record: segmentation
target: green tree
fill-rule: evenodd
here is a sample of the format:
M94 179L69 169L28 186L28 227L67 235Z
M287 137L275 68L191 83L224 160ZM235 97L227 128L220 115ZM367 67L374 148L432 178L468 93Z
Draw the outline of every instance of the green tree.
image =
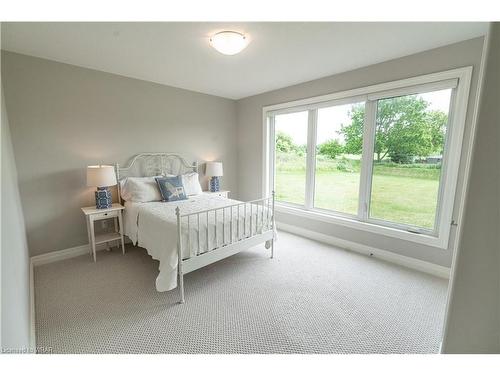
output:
M322 144L318 145L318 154L327 156L328 157L332 159L334 159L339 155L343 153L343 147L339 142L339 141L335 139L333 140L328 140Z
M430 103L413 95L379 100L377 107L376 134L374 149L377 161L381 161L388 155L392 161L399 163L407 163L412 161L413 157L426 157L433 153L438 153L442 151L447 115L440 111L426 111ZM344 152L352 154L362 154L363 130L365 105L354 105L350 111L351 123L341 127L339 133L343 135L345 139Z
M294 143L291 136L279 130L276 135L276 151L284 153L294 153L302 157L306 152L307 146L305 145L298 145Z
M362 153L363 141L363 127L365 114L364 105L361 105L353 105L349 114L351 118L351 124L347 125L341 125L341 129L339 133L344 136L344 153L348 154L357 155Z
M427 113L428 117L427 120L430 127L432 142L432 153L437 154L442 154L444 150L443 150L445 134L446 126L448 119L447 114L441 111L430 111Z
M307 150L307 145L294 145L294 151L297 155L302 156L304 156L306 154Z
M293 141L292 137L283 132L279 131L278 131L276 135L276 150L280 152L288 153L294 151L296 147L293 142Z

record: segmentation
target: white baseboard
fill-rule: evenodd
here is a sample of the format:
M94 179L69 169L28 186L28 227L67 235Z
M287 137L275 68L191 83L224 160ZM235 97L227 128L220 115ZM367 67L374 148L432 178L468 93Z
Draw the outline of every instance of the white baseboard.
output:
M86 254L90 254L90 247L88 243L84 245L78 246L66 249L55 251L34 256L31 257L31 261L33 266L37 266L54 262L75 257ZM97 250L100 251L101 249Z
M442 278L449 279L450 269L446 267L398 254L388 251L375 248L365 245L345 240L317 232L280 222L276 222L277 228L281 230L295 234L314 240L344 249L371 256L409 268L437 276Z
M83 245L70 248L46 253L30 257L33 266L37 266L54 262L75 257L88 254L90 258L90 247L91 246L88 244ZM96 246L96 251L101 251L106 249L105 244L100 244ZM132 242L125 238L125 244Z

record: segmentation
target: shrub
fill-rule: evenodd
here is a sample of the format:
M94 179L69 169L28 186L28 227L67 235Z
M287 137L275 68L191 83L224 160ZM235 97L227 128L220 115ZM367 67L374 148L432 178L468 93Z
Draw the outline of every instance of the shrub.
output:
M343 172L347 172L351 173L354 172L353 166L352 166L350 162L347 158L343 157L342 159L338 161L336 169Z
M332 159L334 159L338 156L343 153L343 147L339 142L338 140L329 140L319 145L318 146L318 154L327 156L328 157Z
M395 151L388 154L392 162L399 164L409 164L413 162L413 156L406 153Z

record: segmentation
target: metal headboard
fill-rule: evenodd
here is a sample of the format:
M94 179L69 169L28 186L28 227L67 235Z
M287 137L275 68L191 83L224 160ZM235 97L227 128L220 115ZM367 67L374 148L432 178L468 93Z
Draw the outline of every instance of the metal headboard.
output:
M190 164L178 154L172 153L164 153L158 152L156 153L141 153L134 156L126 167L121 167L117 163L115 167L118 184L118 194L119 202L122 202L119 182L126 177L149 177L168 174L177 175L183 174L191 171L198 172L198 163L196 162Z

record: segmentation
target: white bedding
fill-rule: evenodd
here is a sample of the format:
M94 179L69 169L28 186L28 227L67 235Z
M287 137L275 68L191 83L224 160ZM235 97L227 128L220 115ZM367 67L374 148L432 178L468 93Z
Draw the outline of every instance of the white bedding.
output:
M159 261L159 274L156 280L156 288L159 292L174 289L177 285L177 266L178 262L177 245L177 219L175 213L176 206L180 208L182 214L192 213L212 208L218 208L241 202L213 195L201 194L190 197L186 200L173 202L149 202L145 203L131 202L125 202L124 225L124 234L130 238L133 243L145 248L150 256ZM230 208L225 209L225 220L223 221L223 209L217 211L217 221L214 213L210 212L208 220L208 239L207 235L207 214L200 214L200 230L198 234L197 216L190 217L188 238L188 225L187 218L182 219L182 236L183 259L211 250L225 243L229 243L231 234L233 240L250 236L250 223L254 234L260 232L264 224L266 230L271 219L267 209L253 204L245 204L247 212L242 205L237 213L237 207L233 207L233 226L231 230L231 217Z

